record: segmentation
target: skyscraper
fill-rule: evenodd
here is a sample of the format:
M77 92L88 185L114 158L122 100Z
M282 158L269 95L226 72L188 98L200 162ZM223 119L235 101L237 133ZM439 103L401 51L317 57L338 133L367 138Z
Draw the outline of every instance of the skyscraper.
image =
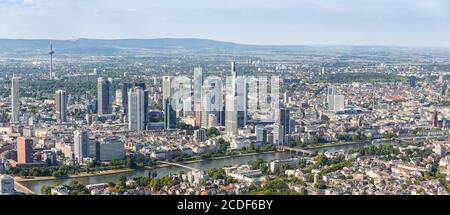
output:
M17 162L20 163L33 163L33 140L29 138L22 137L18 137L17 140Z
M290 131L290 110L287 108L278 108L277 111L279 111L279 116L277 119L276 124L283 126L284 132L284 134L288 134Z
M57 90L55 96L55 102L56 116L56 120L59 122L67 122L67 96L66 91L62 90Z
M169 76L163 76L163 81L162 83L163 87L162 89L163 93L162 91L163 97L163 101L166 100L166 99L171 97L173 92L172 93L171 84L171 77Z
M415 88L416 86L416 78L417 80L416 76L410 76L409 79L410 83L410 87L411 87Z
M18 123L19 121L19 79L13 75L11 82L12 83L11 90L11 111L12 113L11 118L11 123Z
M144 102L145 102L143 89L139 87L133 87L128 93L128 123L129 123L128 127L130 131L140 131L145 129L144 123L145 119Z
M336 93L336 89L333 85L332 87L328 87L327 96L327 100L328 110L334 110L334 97Z
M203 76L203 71L201 67L196 67L198 68L194 68L194 85L193 89L194 107L194 113L195 117L194 126L196 127L201 127L202 117L201 111L202 107L202 96Z
M285 141L285 137L284 128L282 125L276 124L275 124L273 128L273 144L278 145L284 145Z
M122 106L124 110L124 113L128 113L128 91L134 87L138 87L142 89L143 90L144 98L143 105L144 103L144 114L143 112L144 120L144 130L148 122L149 100L149 92L150 91L146 90L146 86L145 83L142 82L138 83L124 83L122 87Z
M106 114L111 114L112 112L112 106L111 81L106 78L104 78L100 77L99 79L98 77L98 86L97 84L98 90L98 113L99 115Z
M247 118L248 112L247 114L248 106L248 95L247 82L247 78L244 76L239 76L235 79L237 80L236 85L236 91L237 89L236 95L236 99L237 119L237 126L240 127L244 127L247 123Z
M163 101L164 117L164 128L167 129L172 129L176 128L176 113L172 106L170 97Z
M235 63L233 60L231 63L231 80L229 83L227 80L226 95L226 100L225 105L226 113L225 118L226 116L225 123L225 127L227 132L234 134L237 132L238 124L238 113L236 100L237 96L236 81L237 77L236 76Z
M164 128L167 129L172 129L176 127L176 113L173 107L172 102L172 97L171 78L170 76L164 76L163 79L163 100L164 120Z
M263 128L265 127L258 126L256 128L255 126L256 140L256 141L261 142L263 144L265 144L267 141L267 129Z
M334 86L328 88L327 96L327 100L328 110L331 111L342 111L344 110L345 98L343 95L337 95L336 93L336 89Z
M74 133L74 156L75 158L78 163L82 163L84 158L88 157L89 151L89 135L88 131L84 130L76 130Z

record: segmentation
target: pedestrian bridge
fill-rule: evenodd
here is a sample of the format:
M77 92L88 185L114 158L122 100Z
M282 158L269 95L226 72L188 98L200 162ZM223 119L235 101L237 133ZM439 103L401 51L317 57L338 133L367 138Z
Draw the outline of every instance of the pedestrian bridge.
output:
M165 161L158 161L159 163L173 166L176 166L188 169L194 171L200 171L202 170L198 169L188 166L178 163L176 163Z
M285 146L278 146L277 149L279 151L286 151L299 153L300 151L300 153L309 154L314 154L314 151L305 149L289 147Z

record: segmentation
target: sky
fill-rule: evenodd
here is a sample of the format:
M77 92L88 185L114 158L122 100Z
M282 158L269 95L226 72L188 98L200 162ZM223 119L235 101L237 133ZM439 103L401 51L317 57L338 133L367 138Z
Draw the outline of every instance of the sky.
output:
M450 0L222 0L218 1L214 0L0 0L0 38L27 39L67 39L88 38L109 39L132 38L200 38L248 44L275 45L382 45L450 47Z

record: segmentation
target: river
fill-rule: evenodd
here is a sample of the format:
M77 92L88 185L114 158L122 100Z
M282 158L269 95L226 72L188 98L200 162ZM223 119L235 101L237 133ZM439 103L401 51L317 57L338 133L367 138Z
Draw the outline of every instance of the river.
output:
M118 174L100 175L86 177L62 179L57 179L37 181L25 181L20 183L28 188L37 194L41 194L40 190L42 186L47 185L53 185L58 183L63 184L68 184L71 180L76 180L86 185L90 184L112 182L118 182L118 175L124 175L130 178L140 176L148 176L149 170L136 170L136 171L121 173ZM225 166L230 166L240 164L245 164L249 161L254 160L260 158L266 161L269 161L273 159L283 159L288 158L292 155L285 153L273 153L261 154L237 157L226 158L217 160L212 160L202 161L194 163L184 164L188 166L203 170L214 168L219 168ZM163 176L183 170L184 171L189 171L186 169L181 167L171 166L164 167L156 168L153 170L156 171L158 176Z
M37 194L41 194L40 188L45 185L64 184L68 184L71 180L76 180L86 185L89 184L113 182L118 182L118 175L124 175L130 178L141 176L148 176L149 170L138 170L134 171L116 174L100 175L86 177L62 179L56 179L37 181L25 181L20 183L28 188ZM294 153L290 154L290 153L277 152L275 153L268 153L237 157L233 157L216 160L210 160L202 161L194 163L186 164L184 165L188 166L203 170L214 168L218 168L226 166L239 165L245 164L249 161L254 160L260 158L266 161L269 161L273 159L285 159L295 155ZM181 167L171 166L167 166L154 169L159 177L163 176L183 170L184 171L188 171ZM347 150L356 146L352 145L343 145L341 146L333 146L321 148L319 151L328 150L328 151Z

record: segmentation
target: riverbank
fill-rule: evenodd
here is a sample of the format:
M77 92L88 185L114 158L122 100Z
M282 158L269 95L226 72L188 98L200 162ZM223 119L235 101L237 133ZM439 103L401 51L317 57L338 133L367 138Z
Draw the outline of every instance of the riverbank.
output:
M107 170L96 173L89 173L83 172L76 175L72 175L64 177L43 176L37 177L27 178L17 177L19 176L14 177L15 181L18 182L38 181L52 180L63 179L73 179L78 178L95 176L106 175L118 174L122 173L135 171L135 169L117 169L115 170Z
M369 144L371 142L363 141L361 142L344 142L334 143L319 145L317 146L309 147L303 148L307 150L312 150L325 148L339 146L359 145Z
M89 173L83 172L76 175L72 175L64 177L42 176L40 177L24 178L16 176L14 181L20 182L37 181L41 181L61 179L73 179L87 177L106 175L110 175L123 173L136 171L140 169L116 169L114 170L108 170L102 171L98 173ZM275 153L275 151L268 151L266 152L260 152L248 153L236 155L231 155L225 156L215 157L205 160L203 159L187 161L178 162L178 163L183 164L188 164L201 162L214 160L218 160L227 159L235 157L240 157L251 156L261 154L268 154ZM167 167L173 165L165 164L157 164L157 165L150 167L145 167L145 169L150 170L154 169Z

